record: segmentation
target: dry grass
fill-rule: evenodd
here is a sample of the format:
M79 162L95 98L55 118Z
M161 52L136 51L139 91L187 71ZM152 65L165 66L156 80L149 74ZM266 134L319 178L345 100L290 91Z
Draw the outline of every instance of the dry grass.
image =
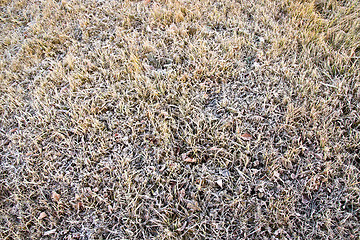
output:
M0 30L0 230L0 239L360 239L360 119L360 3L356 0L339 1L333 0L300 1L290 0L237 1L187 0L139 1L63 0L22 1L0 0Z

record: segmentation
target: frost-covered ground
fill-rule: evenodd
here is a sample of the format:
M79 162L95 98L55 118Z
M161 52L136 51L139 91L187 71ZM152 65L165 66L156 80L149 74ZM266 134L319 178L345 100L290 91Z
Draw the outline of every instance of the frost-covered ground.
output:
M360 3L356 0L340 1L250 0L226 1L201 0L195 1L95 1L91 0L57 1L20 1L0 0L0 239L360 239L360 181L359 177L360 101Z

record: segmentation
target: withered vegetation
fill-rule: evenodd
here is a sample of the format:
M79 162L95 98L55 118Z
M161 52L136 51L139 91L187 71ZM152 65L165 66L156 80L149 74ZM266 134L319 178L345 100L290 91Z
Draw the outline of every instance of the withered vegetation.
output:
M359 239L360 233L360 145L360 4L358 0L270 0L251 1L247 0L148 0L142 1L56 0L0 0L0 239L13 239Z

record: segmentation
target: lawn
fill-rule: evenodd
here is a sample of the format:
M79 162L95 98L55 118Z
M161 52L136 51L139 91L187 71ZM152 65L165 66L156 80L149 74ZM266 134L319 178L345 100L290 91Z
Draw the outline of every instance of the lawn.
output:
M0 239L302 239L360 239L360 2L356 0L221 0L146 0L142 1L68 0L0 0Z

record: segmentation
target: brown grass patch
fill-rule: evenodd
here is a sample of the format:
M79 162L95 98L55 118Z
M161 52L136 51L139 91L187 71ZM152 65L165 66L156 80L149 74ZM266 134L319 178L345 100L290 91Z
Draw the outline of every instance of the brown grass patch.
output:
M272 239L357 239L360 234L359 196L360 88L359 78L360 36L360 6L357 0L341 1L234 1L107 1L0 1L0 198L0 239Z

